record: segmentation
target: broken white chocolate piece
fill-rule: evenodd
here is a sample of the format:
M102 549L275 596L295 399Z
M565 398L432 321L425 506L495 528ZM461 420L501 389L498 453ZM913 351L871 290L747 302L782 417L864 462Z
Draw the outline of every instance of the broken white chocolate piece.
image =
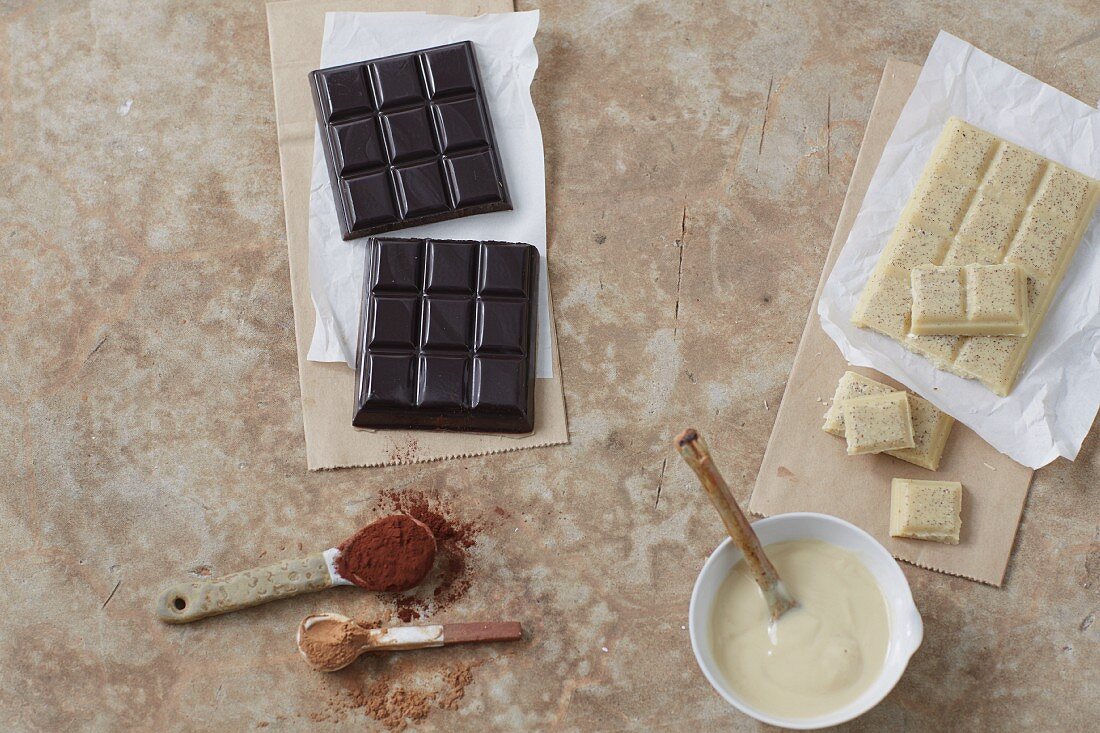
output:
M913 479L893 478L891 486L890 536L933 541L949 544L958 544L961 528L962 484L958 482L917 480Z
M955 419L919 396L907 392L911 414L915 446L911 448L885 451L888 455L933 471L937 470ZM845 427L841 405L844 400L873 394L883 394L895 391L892 387L851 371L846 371L839 381L832 403L825 415L823 430L838 437L845 437ZM921 337L931 339L938 337Z
M1021 268L1014 264L970 264L963 267L924 265L911 269L912 304L911 335L1001 335L1024 336L1028 330L1028 302L1027 277Z
M947 123L913 193L853 312L852 321L857 326L876 330L931 360L937 367L980 382L1000 396L1012 391L1022 364L1087 227L1100 196L1100 183L952 117ZM1018 264L1027 280L1028 306L1026 335L1006 336L1006 332L976 331L925 332L911 313L910 269L923 265ZM1015 306L998 302L997 309Z
M845 437L845 428L842 405L843 401L857 397L878 394L882 394L897 391L893 388L852 371L846 371L839 380L832 402L825 415L825 420L822 429L831 434L841 437Z
M842 404L848 455L856 455L882 452L888 450L911 448L915 446L911 414L908 399L904 392L895 391L884 394L878 394L844 400Z

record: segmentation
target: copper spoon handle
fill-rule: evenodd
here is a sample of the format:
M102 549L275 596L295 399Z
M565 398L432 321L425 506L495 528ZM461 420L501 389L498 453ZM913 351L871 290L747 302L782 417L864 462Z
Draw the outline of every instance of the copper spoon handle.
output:
M338 613L321 613L308 616L300 623L297 635L297 644L300 652L310 666L321 672L335 672L348 666L364 653L421 649L471 643L518 641L524 637L520 622L474 622L376 628L367 628ZM314 624L327 622L341 624L351 633L323 644L315 651L303 639Z
M703 438L692 428L683 431L674 441L677 449L685 461L694 471L721 517L728 533L743 554L756 582L762 590L773 620L778 619L784 612L798 605L783 585L774 566L765 554L758 538L733 496L728 485L714 464Z

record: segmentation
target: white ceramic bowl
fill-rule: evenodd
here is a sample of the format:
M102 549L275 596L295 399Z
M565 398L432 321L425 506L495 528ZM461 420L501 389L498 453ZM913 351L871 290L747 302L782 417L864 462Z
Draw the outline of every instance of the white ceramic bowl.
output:
M744 701L725 682L712 653L709 622L716 593L732 567L743 555L727 537L705 562L695 584L689 610L689 634L696 659L708 681L725 700L744 713L764 723L792 729L813 729L836 725L853 719L877 705L897 683L923 638L923 624L913 600L906 578L890 553L868 533L839 518L819 513L788 513L758 520L752 525L764 546L789 540L816 539L845 548L855 553L875 578L887 604L889 620L890 636L884 665L876 681L854 701L830 713L808 718L784 718L762 712Z

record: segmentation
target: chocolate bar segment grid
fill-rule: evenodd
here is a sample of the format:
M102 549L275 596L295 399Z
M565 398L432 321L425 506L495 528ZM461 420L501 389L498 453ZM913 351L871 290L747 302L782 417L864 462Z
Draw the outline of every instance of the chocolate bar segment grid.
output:
M454 218L512 209L470 41L454 44L311 72L310 80L341 231L346 240Z
M1013 389L1022 366L1061 281L1088 226L1100 196L1100 184L1095 180L953 117L946 123L931 157L852 315L853 324L880 332L930 360L937 367L980 382L999 396L1007 396ZM924 265L958 266L1001 263L1018 265L1026 274L1029 321L1027 336L981 335L915 335L910 333L912 304L910 269Z
M365 428L416 428L486 432L526 433L534 429L534 393L538 251L532 245L492 242L373 238L368 249L365 292L360 320L353 426Z

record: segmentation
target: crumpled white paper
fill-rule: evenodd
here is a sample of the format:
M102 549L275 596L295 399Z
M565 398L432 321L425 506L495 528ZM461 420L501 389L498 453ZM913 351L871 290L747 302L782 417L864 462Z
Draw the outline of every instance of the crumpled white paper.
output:
M975 431L998 450L1030 468L1038 468L1061 456L1074 460L1100 406L1100 227L1094 218L1066 274L1026 358L1015 387L1008 397L1000 398L979 383L938 370L930 362L883 335L851 325L850 317L948 118L954 116L1095 178L1100 176L1100 112L994 58L954 36L941 31L932 48L877 167L850 234L818 302L822 326L851 364L874 368L898 380Z
M544 162L541 130L529 91L539 61L533 41L539 20L539 11L483 15L475 18L408 12L386 13L327 13L319 69L466 40L473 42L513 209L400 230L392 236L524 242L536 246L541 255L536 376L540 378L553 378L553 369L546 275L546 218ZM354 364L360 301L363 285L366 239L343 242L318 131L315 137L309 228L309 278L317 320L307 359L314 361Z

